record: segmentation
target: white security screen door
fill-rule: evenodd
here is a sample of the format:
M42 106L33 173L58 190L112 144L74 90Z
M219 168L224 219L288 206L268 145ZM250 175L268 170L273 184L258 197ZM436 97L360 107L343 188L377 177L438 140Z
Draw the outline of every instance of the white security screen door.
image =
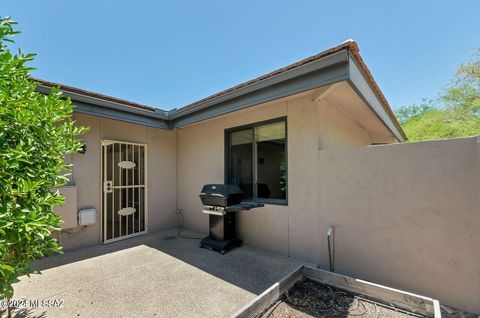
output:
M103 242L107 243L146 233L147 229L147 184L146 145L134 143L112 141L108 140L102 140L102 169L103 191L103 216L102 220L103 224Z

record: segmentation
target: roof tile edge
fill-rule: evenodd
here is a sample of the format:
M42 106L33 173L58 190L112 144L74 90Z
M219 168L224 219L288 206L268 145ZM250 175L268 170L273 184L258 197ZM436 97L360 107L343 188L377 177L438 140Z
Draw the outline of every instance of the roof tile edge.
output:
M104 94L99 93L67 85L53 82L41 79L30 77L31 80L37 82L41 85L49 88L58 87L62 90L68 92L81 95L99 99L108 101L124 105L130 107L138 108L154 112L156 111L160 111L164 112L164 110L150 106L134 102Z
M395 126L403 137L407 139L406 135L398 121L391 107L364 61L359 52L360 52L358 45L355 40L349 39L339 45L326 50L301 60L258 77L239 84L184 106L167 111L157 108L102 94L70 86L31 77L31 79L47 87L60 87L61 90L69 92L116 103L126 106L144 110L155 113L162 113L168 117L196 107L206 102L232 92L236 91L253 84L259 82L317 60L324 57L334 54L343 50L347 50L358 64L361 71L374 93L381 102L382 106L389 116Z

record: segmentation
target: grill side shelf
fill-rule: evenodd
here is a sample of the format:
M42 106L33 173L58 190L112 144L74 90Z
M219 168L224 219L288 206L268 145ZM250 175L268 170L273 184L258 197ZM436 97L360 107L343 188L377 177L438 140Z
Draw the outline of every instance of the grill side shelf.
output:
M230 212L248 211L255 208L264 207L264 204L260 203L248 202L241 202L241 203L233 205L227 207L229 213Z

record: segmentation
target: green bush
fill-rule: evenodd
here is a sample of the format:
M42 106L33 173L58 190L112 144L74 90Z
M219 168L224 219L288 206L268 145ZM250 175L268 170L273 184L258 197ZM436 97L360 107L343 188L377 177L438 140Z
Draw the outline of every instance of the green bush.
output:
M18 281L18 276L32 273L29 264L38 258L61 250L51 232L60 230L62 219L53 212L53 207L62 203L64 198L53 188L63 185L68 181L65 172L71 167L64 162L64 154L77 152L81 146L81 142L75 138L86 130L75 126L71 116L73 107L69 99L65 99L57 89L52 89L47 96L36 92L38 84L29 78L30 67L25 64L33 60L34 55L20 52L13 54L10 48L13 44L11 37L19 32L13 29L15 22L3 17L0 21L0 205L0 299L13 297L12 284Z
M455 78L451 85L446 89L440 92L439 98L434 101L424 101L419 105L414 104L409 106L401 107L396 110L397 117L410 141L416 141L473 136L480 135L480 50L478 50L472 61L462 65L457 69L457 73Z

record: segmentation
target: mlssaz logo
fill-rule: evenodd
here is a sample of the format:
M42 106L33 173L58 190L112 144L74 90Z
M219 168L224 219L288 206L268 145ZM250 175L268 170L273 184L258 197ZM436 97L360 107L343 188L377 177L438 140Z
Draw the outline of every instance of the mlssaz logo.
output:
M17 309L24 308L50 308L63 307L65 301L61 299L13 299L9 300L3 299L5 300L0 301L0 311L8 307Z

